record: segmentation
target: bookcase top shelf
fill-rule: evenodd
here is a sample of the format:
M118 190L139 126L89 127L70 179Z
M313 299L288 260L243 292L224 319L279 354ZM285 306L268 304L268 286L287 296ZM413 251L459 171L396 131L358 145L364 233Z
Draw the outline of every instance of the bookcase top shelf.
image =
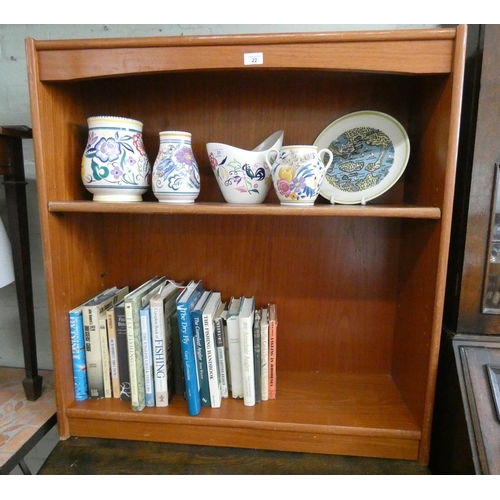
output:
M153 202L125 203L111 203L87 201L53 201L48 203L48 212L63 213L112 213L145 214L235 215L278 216L335 217L371 217L394 218L441 219L441 210L437 207L421 207L409 205L399 205L395 206L383 205L341 205L319 204L307 207L283 206L275 203L250 205L240 204L214 203L198 202L182 205Z
M33 45L38 53L41 81L66 81L138 74L147 74L174 71L247 69L299 69L368 71L407 74L446 74L452 71L455 29L445 29L415 30L411 30L316 33L179 37L151 37L120 39L40 41L28 39L28 46ZM262 53L261 64L248 66L244 55Z

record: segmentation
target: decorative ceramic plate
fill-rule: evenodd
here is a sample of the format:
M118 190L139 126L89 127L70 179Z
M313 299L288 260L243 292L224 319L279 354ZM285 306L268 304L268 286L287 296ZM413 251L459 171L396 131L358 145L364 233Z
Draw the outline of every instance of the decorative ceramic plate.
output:
M319 193L332 203L347 204L363 203L379 196L392 187L402 175L409 159L410 145L406 131L396 119L384 113L373 111L361 111L344 116L333 122L323 130L314 143L319 149L328 148L333 152L333 161L327 172Z

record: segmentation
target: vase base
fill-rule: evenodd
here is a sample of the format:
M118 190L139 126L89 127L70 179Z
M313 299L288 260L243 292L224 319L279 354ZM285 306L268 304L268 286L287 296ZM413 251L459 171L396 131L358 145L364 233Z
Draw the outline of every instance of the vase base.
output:
M280 202L281 205L288 206L314 206L314 202Z
M195 200L188 200L168 199L159 199L158 201L161 203L181 204L190 204L194 203Z
M100 202L114 202L118 203L123 202L142 202L143 200L141 195L93 195L93 201Z

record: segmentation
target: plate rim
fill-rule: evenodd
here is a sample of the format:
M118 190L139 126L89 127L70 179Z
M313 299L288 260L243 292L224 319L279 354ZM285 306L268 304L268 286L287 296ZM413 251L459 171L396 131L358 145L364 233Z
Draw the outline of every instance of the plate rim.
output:
M406 130L398 120L389 114L380 111L372 110L360 110L342 116L333 121L324 128L314 141L314 145L319 148L328 148L332 141L350 128L348 127L332 139L325 145L322 142L327 134L331 133L332 129L337 125L353 119L359 119L360 115L369 115L374 116L383 121L391 123L401 135L402 142L405 150L405 158L402 158L397 174L387 185L378 185L374 187L382 187L364 199L365 202L372 200L388 191L400 178L404 172L408 163L410 155L410 142ZM349 195L359 195L350 200L340 199L335 197L335 193L341 194L346 192L334 187L324 179L319 193L322 197L331 202L332 194L334 197L334 203L343 204L361 204L363 201L363 195L367 190L351 193ZM324 188L328 186L329 191L335 191L329 195ZM380 128L383 132L387 133L382 126Z

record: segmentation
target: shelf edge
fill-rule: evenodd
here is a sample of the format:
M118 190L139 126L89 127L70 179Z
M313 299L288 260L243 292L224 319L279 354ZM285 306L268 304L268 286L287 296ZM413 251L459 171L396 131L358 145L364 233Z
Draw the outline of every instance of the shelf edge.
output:
M48 211L54 213L101 213L122 214L197 215L233 215L256 216L293 216L322 217L368 217L391 218L440 219L441 211L439 207L422 207L410 205L399 205L395 206L383 205L337 205L317 204L313 206L303 207L284 206L275 204L244 205L221 203L212 203L198 202L193 204L179 205L173 205L155 202L121 203L105 203L89 201L52 201L48 203Z

